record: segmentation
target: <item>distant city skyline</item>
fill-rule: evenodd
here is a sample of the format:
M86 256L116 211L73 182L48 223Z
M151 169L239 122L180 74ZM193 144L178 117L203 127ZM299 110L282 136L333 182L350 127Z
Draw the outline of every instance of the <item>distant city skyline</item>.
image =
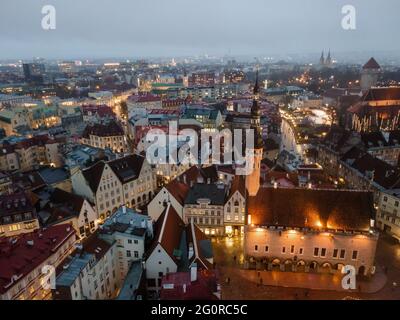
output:
M208 55L255 56L293 54L319 56L322 50L327 51L331 49L334 55L349 52L365 53L370 52L400 52L400 43L395 41L400 22L397 17L400 7L398 0L374 1L353 0L351 4L356 8L356 30L344 30L341 25L343 15L341 11L343 6L349 3L345 0L332 1L306 0L302 1L284 0L279 3L267 0L235 1L222 0L216 1L204 0L200 3L192 0L137 0L133 1L123 0L118 1L118 5L110 1L87 0L73 3L62 0L45 1L3 0L0 5L0 42L3 49L0 53L0 59L30 59L36 56L56 59L127 57L177 57L210 54ZM46 30L41 28L42 6L51 4L56 8L56 30Z

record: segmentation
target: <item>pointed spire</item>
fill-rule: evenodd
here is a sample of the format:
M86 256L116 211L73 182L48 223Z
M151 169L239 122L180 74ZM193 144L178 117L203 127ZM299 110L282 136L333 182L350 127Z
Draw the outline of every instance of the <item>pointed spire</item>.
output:
M257 69L255 85L254 84L253 99L253 104L251 110L251 114L252 118L251 123L251 128L255 130L255 148L259 148L258 149L263 147L263 142L261 133L260 120L260 115L259 98L259 86L258 69Z
M325 64L324 51L322 51L320 59L320 64L323 65Z
M328 54L326 61L326 64L329 65L331 65L332 61L331 57L331 53L330 48Z
M257 96L258 98L259 92L259 77L258 79L259 74L258 67L256 73L256 77L253 93L255 98Z

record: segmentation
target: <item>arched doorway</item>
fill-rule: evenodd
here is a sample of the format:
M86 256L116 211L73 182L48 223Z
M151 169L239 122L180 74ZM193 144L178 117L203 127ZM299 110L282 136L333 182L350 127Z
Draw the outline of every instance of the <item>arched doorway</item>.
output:
M284 263L284 270L287 272L291 272L292 270L292 264L293 264L291 260L286 260Z
M296 272L305 272L305 268L306 264L305 261L301 260L299 261L298 261L296 270L298 271Z
M321 267L320 272L325 273L330 273L332 269L332 267L330 263L326 262L327 263L323 263Z
M276 259L272 260L272 264L271 262L272 267L271 271L280 271L280 261L279 259Z
M358 271L358 275L361 276L365 276L366 269L365 266L363 266L363 265L359 267Z
M311 272L318 272L318 263L314 261L310 263L309 270Z

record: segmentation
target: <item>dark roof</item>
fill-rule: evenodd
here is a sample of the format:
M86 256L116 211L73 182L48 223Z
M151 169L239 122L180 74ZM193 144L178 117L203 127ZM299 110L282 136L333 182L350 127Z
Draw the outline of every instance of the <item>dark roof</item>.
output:
M116 136L120 136L124 135L124 132L121 126L115 121L111 121L106 124L101 123L97 123L92 125L87 125L82 134L82 138L83 137L88 139L90 135L101 136L99 137Z
M48 167L40 169L39 168L38 172L43 179L47 185L49 185L61 182L69 179L70 175L69 171L64 168L55 168Z
M67 204L72 207L75 211L79 213L82 207L85 200L84 198L80 196L63 190L58 188L55 188L50 197L50 201L55 204L61 203L63 204Z
M248 211L251 216L251 221L253 225L268 226L303 227L316 228L320 227L331 229L358 230L368 230L370 221L374 217L373 198L373 193L369 192L353 191L320 190L300 189L290 189L260 188L256 196L249 197L248 206Z
M363 67L363 69L378 69L382 68L380 66L374 58L372 57Z
M113 245L99 238L97 233L95 233L86 240L83 244L83 251L87 253L90 253L95 255L97 260L100 260L107 252L111 247Z
M237 191L244 197L246 197L246 191L245 180L244 176L235 176L233 180L230 188L229 195L227 198L228 199Z
M382 88L372 88L367 91L360 100L367 102L369 101L390 100L400 100L400 87L386 87Z
M368 153L364 153L363 155L355 159L351 166L358 171L368 178L373 179L374 182L386 189L391 189L400 188L400 172L397 168L392 166L386 162L375 157L374 157Z
M46 184L42 177L40 175L37 171L33 171L33 172L24 173L18 172L12 175L11 179L12 179L13 184L25 190L34 190L45 186Z
M86 169L82 170L82 173L86 180L88 182L91 189L94 193L96 193L98 186L100 182L105 164L105 162L103 161L99 161L92 166Z
M4 216L8 216L30 212L32 213L32 218L28 220L30 220L33 218L34 210L32 204L28 195L24 192L16 193L9 195L0 195L0 217ZM24 220L24 217L21 219ZM1 225L1 220L0 223Z
M267 138L264 142L264 150L267 151L279 149L279 144L274 141L273 139L269 138Z
M133 154L125 157L119 158L108 162L108 164L117 176L122 183L126 183L130 181L134 180L138 178L145 158L142 155Z
M198 183L191 187L187 196L185 200L185 204L197 204L197 199L210 199L210 205L224 205L225 201L226 191L226 187L222 184L218 185L214 184Z
M373 147L382 147L387 146L389 145L382 133L383 132L379 131L375 132L361 133L361 139L367 149Z
M188 185L179 181L175 179L168 184L167 183L166 188L173 197L182 205L184 204L184 201L190 189Z
M93 192L96 192L100 182L105 165L109 165L120 181L124 184L138 178L140 174L143 163L145 158L143 156L135 154L127 156L110 161L106 162L100 161L96 163L92 166L86 169L82 170L82 173L89 184Z

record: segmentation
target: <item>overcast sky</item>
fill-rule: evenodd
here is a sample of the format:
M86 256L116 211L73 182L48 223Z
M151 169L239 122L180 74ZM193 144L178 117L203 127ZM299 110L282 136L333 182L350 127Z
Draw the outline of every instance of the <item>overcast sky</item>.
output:
M194 0L0 0L0 58L18 58L27 59L37 56L49 58L168 56L179 56L199 54L224 55L264 55L282 53L320 53L322 49L338 52L355 51L400 50L399 27L400 0ZM47 4L55 5L56 11L56 30L46 31L41 28L41 8ZM356 31L347 31L341 28L342 6L351 3L356 9Z

